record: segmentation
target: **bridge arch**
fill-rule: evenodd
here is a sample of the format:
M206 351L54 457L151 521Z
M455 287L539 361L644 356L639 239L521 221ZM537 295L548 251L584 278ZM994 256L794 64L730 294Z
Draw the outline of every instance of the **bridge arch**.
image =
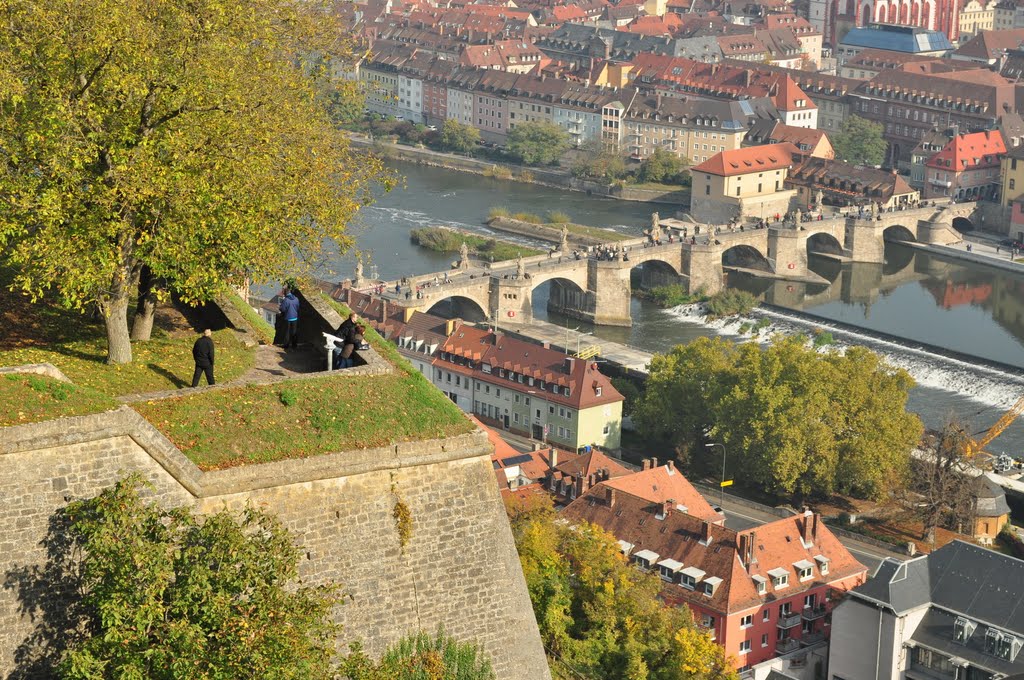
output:
M425 313L445 318L460 318L464 320L473 322L484 321L489 319L488 306L471 297L460 295L451 295L431 302Z
M843 246L836 236L829 232L822 231L810 234L806 240L806 246L808 254L815 253L824 253L838 255L843 255Z
M663 260L657 259L650 259L634 265L630 271L630 282L632 287L649 288L680 283L679 273L673 265Z
M730 266L772 272L773 270L771 263L767 258L760 250L753 246L745 244L738 244L727 249L722 252L721 261L723 267Z
M886 241L895 241L916 242L916 235L914 231L903 225L897 225L888 226L883 232L883 239Z
M966 232L973 231L975 227L972 221L966 217L959 216L952 219L952 224L953 228L962 233Z
M568 316L577 317L579 312L587 310L587 291L571 278L559 276L552 276L541 281L534 286L531 293L531 302L534 318L544 318L551 312Z

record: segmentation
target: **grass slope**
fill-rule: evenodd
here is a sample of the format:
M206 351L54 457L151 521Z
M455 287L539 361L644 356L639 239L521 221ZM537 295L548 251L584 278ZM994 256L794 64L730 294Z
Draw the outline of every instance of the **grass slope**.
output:
M365 338L381 356L397 369L393 374L381 376L321 376L266 385L256 385L198 393L175 398L133 404L136 409L175 443L178 448L202 469L207 470L286 459L301 458L354 449L369 448L405 441L420 441L469 433L475 427L456 405L407 363L394 346L369 327ZM322 296L338 313L347 317L349 309L330 298Z
M164 318L176 320L172 328L155 327L150 341L133 343L133 363L125 365L106 365L106 336L103 324L81 313L63 308L51 301L43 300L33 303L27 297L8 289L10 272L0 270L0 326L4 331L0 336L0 367L49 362L59 368L77 386L90 388L110 396L174 389L190 382L194 366L190 349L198 336L177 314L167 314ZM254 365L254 352L237 341L233 330L214 332L217 380L224 383L241 375ZM10 412L10 402L0 402L0 412Z
M116 408L119 404L115 400L95 390L34 374L12 374L0 376L0 404L6 405L0 411L0 427L39 422L59 418L98 413Z

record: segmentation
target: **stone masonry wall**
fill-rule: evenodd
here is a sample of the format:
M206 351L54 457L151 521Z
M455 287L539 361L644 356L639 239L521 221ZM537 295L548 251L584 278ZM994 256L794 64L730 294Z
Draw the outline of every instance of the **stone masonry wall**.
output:
M57 652L37 635L60 623L65 601L47 566L48 549L59 554L61 545L47 542L48 528L67 500L93 496L130 472L139 472L154 484L154 497L161 502L190 505L201 511L243 507L248 501L274 512L296 536L305 554L300 572L306 582L338 581L350 596L337 615L345 630L339 646L360 638L371 653L378 653L400 636L421 629L433 632L441 624L457 638L482 642L502 680L543 680L549 673L512 538L493 477L489 444L481 432L441 441L419 442L204 473L197 469L168 440L131 409L124 407L109 413L0 429L0 565L5 583L0 593L0 678L50 678L48 667ZM413 523L412 538L402 550L391 513L398 497L410 508Z

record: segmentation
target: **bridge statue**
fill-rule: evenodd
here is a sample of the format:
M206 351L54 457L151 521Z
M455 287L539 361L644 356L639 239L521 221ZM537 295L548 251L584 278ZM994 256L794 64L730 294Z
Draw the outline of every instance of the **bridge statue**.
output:
M561 231L561 237L559 249L563 255L568 252L568 239L569 231L566 225L563 223Z
M355 268L355 275L353 281L353 287L360 288L364 285L363 266L362 257L358 256Z
M521 279L525 278L526 270L524 262L520 253L516 259L517 271L516 276Z
M459 258L458 267L465 270L469 268L469 250L467 245L464 240L460 247L459 252L460 260Z
M803 220L803 212L798 208L796 208L794 213L795 227L799 228Z
M823 208L823 202L824 198L823 191L819 188L816 192L814 198L814 206L817 210L821 211Z

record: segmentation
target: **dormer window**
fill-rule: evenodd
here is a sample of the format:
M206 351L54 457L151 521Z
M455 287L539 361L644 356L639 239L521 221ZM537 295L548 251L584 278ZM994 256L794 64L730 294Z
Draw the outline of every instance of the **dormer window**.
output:
M759 575L753 575L752 579L755 583L758 594L762 595L766 593L767 585L767 579Z
M788 570L781 568L776 568L768 571L768 574L772 581L773 588L778 590L789 586L789 574Z
M985 645L985 651L990 654L999 658L1010 661L1014 661L1020 650L1022 642L1018 637L991 628L986 632Z
M718 587L723 581L721 578L713 576L705 579L703 583L703 594L708 597L713 597Z
M814 559L818 566L820 574L824 576L829 573L829 567L830 559L822 555L815 555Z
M976 628L976 623L964 617L960 616L955 620L953 637L954 641L962 644L966 644Z
M595 393L597 397L603 396L602 395L602 387L598 385L595 389Z
M798 579L802 582L813 578L813 563L807 560L801 560L792 564L797 571Z

